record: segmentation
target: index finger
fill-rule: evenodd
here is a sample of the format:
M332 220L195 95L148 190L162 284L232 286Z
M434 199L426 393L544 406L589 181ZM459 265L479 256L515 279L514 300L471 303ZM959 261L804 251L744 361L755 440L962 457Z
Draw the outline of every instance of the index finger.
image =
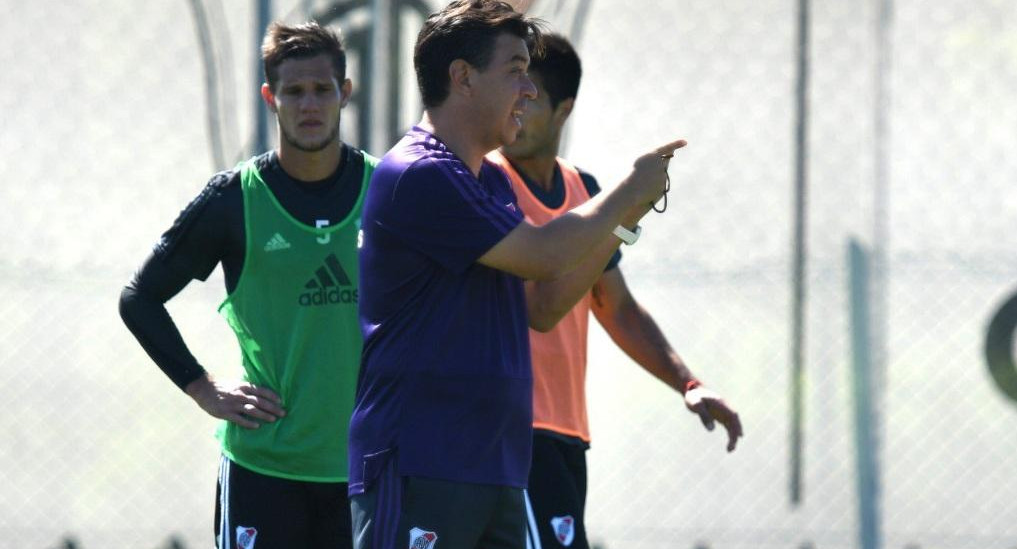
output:
M231 413L224 416L223 418L240 426L246 429L257 429L260 425L259 423L247 418L243 415L238 413Z
M727 423L725 421L725 427L728 433L728 441L727 452L733 452L737 444L737 439L743 436L742 427L737 413L732 413Z
M684 139L680 139L673 141L659 147L654 151L661 156L673 155L674 151L678 149L682 148L687 145L687 141Z
M267 388L250 384L249 384L244 387L246 393L252 395L264 398L277 404L281 404L281 398L273 391Z

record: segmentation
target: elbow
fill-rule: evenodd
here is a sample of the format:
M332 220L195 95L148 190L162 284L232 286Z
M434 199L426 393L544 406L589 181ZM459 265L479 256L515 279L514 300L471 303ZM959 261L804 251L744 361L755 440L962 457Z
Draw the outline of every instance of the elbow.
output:
M119 296L118 303L118 309L119 315L124 324L133 331L133 327L137 318L143 313L142 310L146 305L145 295L141 293L133 281L123 288Z
M550 322L544 319L534 319L530 318L529 327L535 331L542 333L546 333L552 330L556 323Z
M136 296L135 290L129 285L122 289L118 301L118 311L121 318L126 324L130 317L131 306Z
M546 263L538 263L529 268L525 279L535 281L549 281L559 277L562 273Z
M567 311L562 312L544 309L542 310L531 311L528 320L529 327L535 331L542 333L547 333L554 329L558 323Z

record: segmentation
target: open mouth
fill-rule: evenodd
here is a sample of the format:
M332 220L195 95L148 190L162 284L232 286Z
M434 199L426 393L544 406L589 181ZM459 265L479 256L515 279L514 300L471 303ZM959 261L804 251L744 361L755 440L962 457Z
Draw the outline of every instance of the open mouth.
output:
M511 116L517 125L522 126L522 117L524 113L524 109L516 109L511 112Z

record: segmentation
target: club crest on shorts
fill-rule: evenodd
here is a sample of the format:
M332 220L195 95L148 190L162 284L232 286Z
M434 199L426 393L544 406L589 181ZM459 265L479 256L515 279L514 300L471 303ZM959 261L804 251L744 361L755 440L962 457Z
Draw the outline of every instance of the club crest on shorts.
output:
M420 528L414 527L409 531L409 549L433 549L438 537L436 533L431 531L426 531Z
M572 516L567 515L559 517L552 517L550 522L556 538L563 546L570 546L574 539L575 531L575 522Z
M255 541L258 531L252 527L238 526L236 529L236 544L238 549L254 549L255 545Z

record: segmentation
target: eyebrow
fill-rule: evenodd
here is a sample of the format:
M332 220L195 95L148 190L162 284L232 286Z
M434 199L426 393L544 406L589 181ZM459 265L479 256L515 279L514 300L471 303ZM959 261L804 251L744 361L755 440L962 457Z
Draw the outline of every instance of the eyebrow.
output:
M326 79L310 78L308 83L311 85L327 85L331 86L334 85L332 79ZM296 79L298 80L281 83L283 88L290 87L299 87L305 84L305 79Z

